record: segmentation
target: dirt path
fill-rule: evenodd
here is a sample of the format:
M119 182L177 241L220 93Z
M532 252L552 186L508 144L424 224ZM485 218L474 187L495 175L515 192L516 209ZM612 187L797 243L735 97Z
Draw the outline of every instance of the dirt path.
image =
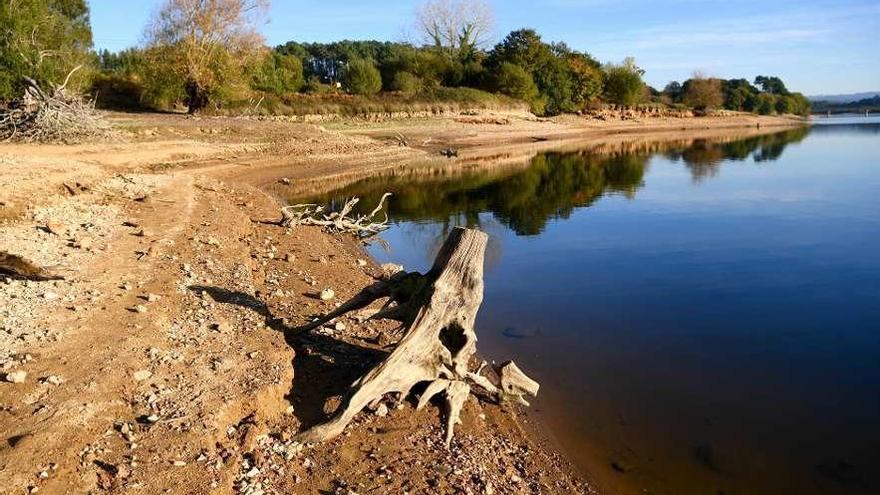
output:
M324 445L304 446L290 440L292 435L330 412L347 386L382 356L400 335L392 327L351 317L309 334L296 336L288 330L333 306L314 297L322 288L332 288L342 302L372 281L373 266L353 241L308 228L291 230L252 221L277 216L276 200L249 184L271 181L282 165L294 179L386 168L403 163L434 161L432 146L402 148L383 137L390 127L367 131L373 137L314 126L143 116L134 131L147 134L122 144L78 146L0 146L0 250L22 255L43 266L58 266L68 279L49 283L0 279L0 379L26 375L22 383L0 382L0 493L448 493L588 493L592 490L533 431L525 416L470 399L451 453L443 447L441 411L434 407L415 413L410 400L392 398L359 418L346 435ZM449 125L442 143L465 143L481 124L463 128ZM410 133L436 134L436 123ZM515 141L525 129L509 135Z

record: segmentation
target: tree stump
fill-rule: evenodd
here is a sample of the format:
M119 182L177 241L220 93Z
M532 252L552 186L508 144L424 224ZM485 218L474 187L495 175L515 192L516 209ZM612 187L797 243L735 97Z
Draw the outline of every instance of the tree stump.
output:
M483 298L483 267L488 235L476 230L456 228L450 234L440 251L431 270L425 274L400 272L363 290L359 295L333 312L300 330L309 330L350 311L364 307L381 298L390 297L389 304L372 318L388 318L401 321L407 330L403 338L386 359L353 384L334 416L326 422L301 433L298 437L302 442L318 442L337 437L361 410L389 393L408 394L415 385L423 383L428 385L419 399L417 408L421 409L436 395L444 393L448 411L445 444L450 445L456 424L460 423L460 413L473 387L481 389L483 393L499 401L511 399L527 405L523 395L536 395L540 385L527 377L511 362L499 367L500 385L495 385L490 378L482 375L485 362L472 372L471 365L475 358L477 338L473 326Z

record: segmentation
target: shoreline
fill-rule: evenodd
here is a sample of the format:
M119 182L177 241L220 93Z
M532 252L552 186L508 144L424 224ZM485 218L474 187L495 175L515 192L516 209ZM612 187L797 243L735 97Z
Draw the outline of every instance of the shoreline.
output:
M186 492L228 493L259 484L277 493L341 489L368 490L376 478L385 490L592 493L589 479L559 454L534 412L511 415L497 407L469 400L453 460L439 445L442 424L435 406L416 414L406 401L387 401L387 416L365 411L342 438L314 448L294 445L289 435L326 414L336 397L388 343L394 327L345 319L342 327L295 342L280 331L328 308L313 298L315 290L331 286L343 301L368 284L376 265L360 266L363 250L356 243L309 228L287 230L252 222L277 217L279 194L277 179L339 183L367 174L437 166L447 169L490 163L513 165L542 150L570 146L648 146L659 139L736 136L805 124L787 119L744 116L719 119L665 119L654 126L636 123L598 124L571 117L547 121L508 118L509 124L457 122L452 118L384 123L346 122L335 128L218 118L113 114L110 119L135 133L129 142L72 146L0 145L2 249L21 254L44 266L60 265L70 273L69 281L0 283L0 297L9 303L2 322L7 355L0 355L3 372L27 371L26 383L0 385L0 433L17 440L0 452L0 485L22 491L37 486L42 493L139 487L151 494L170 488ZM436 156L443 146L462 150L457 161ZM399 148L392 138L399 131L416 144Z

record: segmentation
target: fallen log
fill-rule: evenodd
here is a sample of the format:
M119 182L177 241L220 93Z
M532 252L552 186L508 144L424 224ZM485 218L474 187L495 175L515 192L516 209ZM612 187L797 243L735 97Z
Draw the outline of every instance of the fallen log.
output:
M447 408L446 429L446 445L450 446L456 424L460 424L460 412L474 387L498 402L510 400L526 404L525 395L536 395L540 385L523 374L511 361L499 367L500 385L481 373L486 366L485 361L472 371L476 355L476 336L474 324L483 296L483 268L487 234L474 230L456 228L450 234L440 251L431 270L425 274L400 272L367 288L352 300L318 321L324 322L385 297L391 298L385 308L373 317L399 320L407 330L397 346L386 359L354 383L331 419L300 434L297 439L304 442L326 441L339 435L361 410L390 393L408 394L416 384L427 384L419 399L417 409L421 409L436 395L444 393ZM298 330L308 330L322 324L314 322Z

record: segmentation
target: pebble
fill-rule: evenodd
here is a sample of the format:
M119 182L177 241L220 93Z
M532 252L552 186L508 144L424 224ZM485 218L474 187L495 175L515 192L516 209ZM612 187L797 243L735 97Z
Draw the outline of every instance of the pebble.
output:
M62 384L63 380L58 376L54 375L50 375L42 380L42 383L58 386Z
M342 322L336 322L334 327L336 331L345 331L346 329L346 325Z
M28 373L22 370L11 372L6 375L6 381L11 383L20 384L25 382Z
M363 259L357 259L356 264L357 262L357 266L362 267L366 267L367 265L367 261Z
M156 302L160 300L161 296L155 294L149 293L143 298L149 302Z
M139 382L142 381L146 380L152 377L152 372L149 370L140 370L133 373L133 376L134 380Z
M324 289L320 292L319 296L322 301L329 301L335 298L335 292L331 289L327 288L329 289Z
M384 417L388 414L389 410L387 406L383 403L377 407L375 412L376 416L380 417Z
M148 309L147 308L146 306L142 305L137 305L135 306L134 306L133 310L138 313L146 313Z
M47 291L42 294L42 297L47 300L53 300L58 299L59 295L53 292Z
M185 461L177 460L173 462L173 465L176 467L183 467L187 465L187 464Z

